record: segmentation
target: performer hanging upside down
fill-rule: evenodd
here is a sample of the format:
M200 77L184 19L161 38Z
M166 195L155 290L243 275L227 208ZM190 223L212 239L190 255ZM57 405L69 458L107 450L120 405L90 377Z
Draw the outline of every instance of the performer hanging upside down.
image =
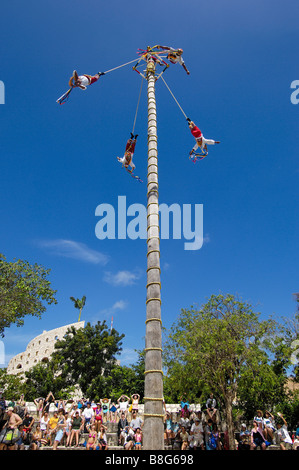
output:
M78 87L84 90L86 90L87 86L91 85L91 84L96 82L100 77L101 75L105 75L105 73L104 72L100 72L94 75L95 76L87 75L82 75L78 76L78 74L76 70L75 69L71 78L70 76L69 83L69 88L61 97L56 100L60 105L64 103L68 100L70 94L73 89Z
M117 156L118 161L122 163L127 170L130 165L132 169L131 171L135 170L135 166L133 162L133 157L135 149L136 142L138 135L134 136L131 132L131 136L128 140L126 146L124 155L122 158L118 157Z
M101 75L104 75L103 71L98 73L93 76L85 74L83 75L78 76L78 74L76 70L74 70L73 74L69 81L69 85L71 88L76 87L78 87L84 90L90 85L94 83L99 79Z
M187 118L188 123L191 133L195 139L196 143L190 152L189 155L196 154L196 150L200 147L203 156L205 156L208 154L207 145L211 145L218 144L221 142L210 139L205 139L200 129L196 126L194 122Z
M184 69L189 76L190 73L186 66L182 56L183 52L183 50L181 49L176 49L166 46L158 46L158 48L169 51L167 57L167 58L170 62L174 64L178 63L183 66Z

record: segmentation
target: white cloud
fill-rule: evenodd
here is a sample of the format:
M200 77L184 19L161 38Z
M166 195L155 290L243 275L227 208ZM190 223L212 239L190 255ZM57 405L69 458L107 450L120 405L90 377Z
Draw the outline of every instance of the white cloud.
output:
M40 241L39 244L41 247L47 249L51 254L64 257L78 260L83 261L88 263L106 265L109 259L108 256L100 252L90 249L87 245L72 240L59 239L55 240L50 240Z
M104 276L104 281L115 286L127 286L135 284L137 280L141 278L141 272L133 272L125 270L121 271L119 271L115 274L114 274L110 272L106 272Z
M137 352L133 349L129 348L124 348L121 352L119 359L122 366L129 366L137 362L139 357Z
M98 321L98 317L110 318L112 316L119 310L124 310L127 306L127 302L123 300L118 300L110 307L100 310L96 317L95 321Z
M121 300L116 302L115 302L113 306L112 307L113 310L121 310L125 309L127 305L125 301Z

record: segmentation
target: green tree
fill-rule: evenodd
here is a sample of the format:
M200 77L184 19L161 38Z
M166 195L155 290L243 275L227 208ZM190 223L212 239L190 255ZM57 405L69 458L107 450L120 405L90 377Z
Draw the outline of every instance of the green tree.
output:
M28 371L25 372L25 394L28 400L32 400L32 401L38 397L46 397L50 390L56 398L61 395L65 396L69 394L68 385L61 376L57 361L52 359L46 362L41 362L34 366Z
M56 291L52 290L48 278L50 271L37 264L30 265L28 261L16 260L12 262L8 262L3 254L0 253L0 335L4 337L4 330L12 324L19 326L24 325L24 317L28 315L39 317L46 311L45 302L48 304L57 303L55 297Z
M109 377L107 377L107 387L110 393L110 397L115 401L123 394L130 396L135 393L140 394L140 400L142 400L144 395L144 372L145 368L144 361L144 352L138 352L139 356L138 360L135 364L128 366L124 366L116 365L112 368L111 373Z
M108 329L105 321L99 322L93 326L88 322L84 328L76 329L72 327L68 330L64 338L55 342L55 350L51 357L57 362L58 367L61 371L61 378L71 385L78 384L85 396L95 397L96 396L102 397L109 393L107 386L107 377L111 376L111 371L116 363L116 357L122 350L122 345L121 341L125 335L118 333L114 328Z
M275 329L275 324L272 320L260 321L259 314L255 313L250 305L241 301L230 295L213 295L199 310L191 309L183 309L177 322L172 327L165 348L165 359L164 364L167 369L167 376L172 378L172 384L177 384L177 393L189 391L189 384L194 395L208 389L221 401L225 414L228 429L230 448L234 450L233 403L237 396L239 384L243 374L249 369L259 370L258 364L266 360L264 349L266 339Z
M0 389L4 390L4 395L6 400L17 400L21 394L25 394L25 388L24 381L17 375L7 374L7 368L2 368L4 369L0 369Z
M84 308L86 301L86 296L83 296L82 299L75 299L74 297L70 297L70 301L71 299L74 303L74 307L79 310L79 315L78 322L80 322L82 310Z

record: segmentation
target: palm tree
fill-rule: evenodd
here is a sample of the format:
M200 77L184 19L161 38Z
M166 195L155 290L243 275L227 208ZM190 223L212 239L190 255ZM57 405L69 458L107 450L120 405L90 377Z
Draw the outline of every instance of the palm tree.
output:
M74 297L70 297L70 301L71 299L74 303L74 307L78 309L80 313L79 314L78 322L79 322L81 317L81 313L86 301L86 296L83 296L82 299L75 299Z

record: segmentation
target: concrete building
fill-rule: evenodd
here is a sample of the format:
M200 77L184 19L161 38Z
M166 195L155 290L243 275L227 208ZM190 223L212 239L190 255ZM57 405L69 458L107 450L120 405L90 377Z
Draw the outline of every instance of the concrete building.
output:
M45 331L33 339L29 342L25 351L18 354L9 361L6 373L15 375L16 374L24 373L34 366L41 362L47 362L54 350L55 341L62 339L70 327L74 327L77 329L84 328L85 321L81 321L60 327L49 331Z

